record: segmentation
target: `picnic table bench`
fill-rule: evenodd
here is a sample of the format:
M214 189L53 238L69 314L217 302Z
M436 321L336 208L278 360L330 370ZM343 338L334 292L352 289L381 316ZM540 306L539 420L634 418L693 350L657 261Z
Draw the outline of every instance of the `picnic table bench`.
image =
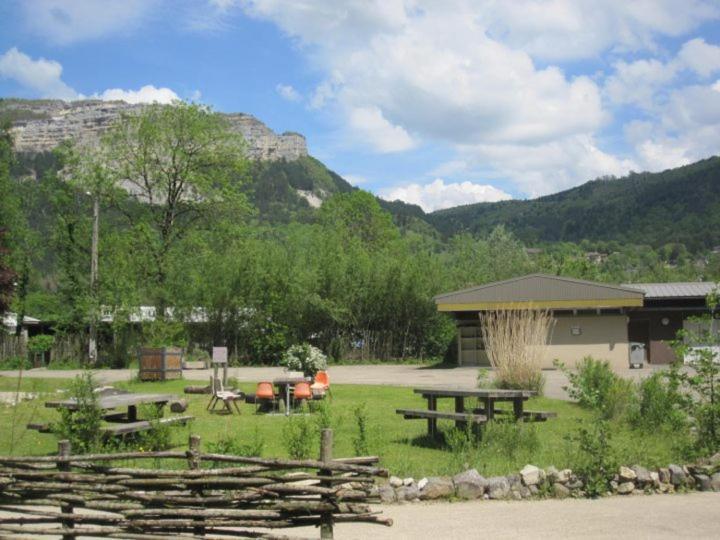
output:
M177 423L184 424L195 418L190 415L161 418L156 421L138 420L137 411L138 405L147 404L155 404L160 410L169 402L179 398L170 394L121 393L123 394L102 395L97 398L97 406L104 412L103 417L107 422L117 422L117 425L102 426L101 430L105 433L111 435L122 435L150 430L154 422L161 424L173 424ZM80 407L74 398L62 400L45 402L45 407L75 411ZM44 431L44 425L29 424L28 428ZM127 407L127 412L114 410Z
M531 411L524 411L524 402L536 393L528 390L484 389L468 389L452 387L437 387L433 388L419 388L412 390L427 400L428 405L427 409L397 409L396 413L402 415L404 419L427 419L428 435L434 438L437 434L437 419L454 420L457 428L463 429L467 426L468 422L476 426L494 419L496 415L502 415L513 414L517 420L528 421L544 421L557 415L551 412ZM452 398L455 402L454 411L437 411L437 399ZM465 398L477 399L483 402L483 408L465 409ZM512 411L495 408L496 402L512 402Z

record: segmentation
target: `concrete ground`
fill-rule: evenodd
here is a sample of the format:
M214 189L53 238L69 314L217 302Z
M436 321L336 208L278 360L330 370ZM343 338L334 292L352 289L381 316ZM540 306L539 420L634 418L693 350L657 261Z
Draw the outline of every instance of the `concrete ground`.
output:
M349 365L333 366L328 369L331 384L353 384L407 386L415 387L426 386L444 386L475 387L478 371L475 367L436 368L418 365ZM229 370L230 377L235 377L241 382L256 382L270 380L283 374L283 369L278 367L236 367ZM559 399L569 399L563 388L568 382L564 374L558 370L545 370L546 381L544 394L548 397ZM97 380L104 384L130 380L136 374L136 370L122 369L118 370L98 370L94 372ZM37 368L23 372L23 377L54 378L73 378L81 372L77 370L48 370L44 368ZM621 376L637 380L648 376L661 367L649 366L643 369L634 370L628 369L620 373ZM187 381L209 381L211 370L185 370L183 374ZM17 377L18 371L0 371L0 376Z
M716 539L720 537L720 493L691 493L682 495L618 496L595 500L577 499L505 502L499 501L476 501L452 503L415 503L382 507L383 515L395 520L392 527L364 524L338 524L335 529L335 537L344 540L395 540L399 539L474 540L481 538L500 539L620 539ZM286 533L309 538L318 538L317 530L308 528L285 531Z

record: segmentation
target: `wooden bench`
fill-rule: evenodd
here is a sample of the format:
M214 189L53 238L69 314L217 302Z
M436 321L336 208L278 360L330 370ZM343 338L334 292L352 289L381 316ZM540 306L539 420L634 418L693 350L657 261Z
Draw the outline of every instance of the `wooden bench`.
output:
M194 420L194 416L187 415L189 416L180 416L164 418L154 421L144 420L107 426L102 426L101 431L105 434L115 436L147 431L151 429L154 424L163 424L161 425L178 423L184 425L189 421Z
M424 419L428 421L428 435L431 437L437 437L437 428L436 424L438 419L454 420L456 428L461 429L465 429L469 421L475 430L480 425L487 422L487 416L468 412L458 412L416 409L397 409L396 414L402 414L404 419Z
M543 422L551 418L556 418L558 414L554 412L536 411L530 411L524 410L522 414L524 421L539 422ZM502 409L494 409L494 415L505 415L514 414L514 411ZM486 415L486 410L482 408L476 408L471 410L475 414Z
M415 409L397 409L395 413L403 415L404 419L447 419L457 421L472 422L478 424L485 423L487 419L486 415L480 414L463 412L439 411Z

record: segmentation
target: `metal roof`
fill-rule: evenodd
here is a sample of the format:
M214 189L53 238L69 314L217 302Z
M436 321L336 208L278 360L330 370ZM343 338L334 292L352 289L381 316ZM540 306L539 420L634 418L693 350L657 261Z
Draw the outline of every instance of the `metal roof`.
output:
M570 278L540 274L534 274L504 281L497 282L436 296L435 300L440 311L464 311L524 308L572 309L642 306L643 300L643 292L637 289Z
M12 312L7 312L2 317L2 323L4 327L11 328L15 328L17 324L17 314ZM29 326L30 325L36 325L40 324L40 320L26 315L23 318L23 325Z
M719 284L711 282L672 282L670 283L646 283L624 284L623 287L636 289L645 292L645 299L676 298L704 298L714 290L720 286Z

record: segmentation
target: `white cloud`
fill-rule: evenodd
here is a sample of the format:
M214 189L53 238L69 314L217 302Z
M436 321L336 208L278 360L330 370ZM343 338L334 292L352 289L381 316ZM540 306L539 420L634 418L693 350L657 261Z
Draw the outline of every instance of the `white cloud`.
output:
M381 110L376 107L359 107L351 110L349 116L349 122L350 126L360 138L365 140L378 151L384 153L398 152L411 149L415 144L410 135L401 127L390 123L383 115Z
M521 191L531 197L541 196L569 188L587 180L608 175L620 176L638 167L633 159L621 159L600 150L591 136L580 135L563 138L537 145L480 145L463 147L462 154L470 166L492 167L500 176L510 179L519 187Z
M32 92L34 97L60 99L69 101L89 98L75 90L62 80L62 66L59 62L42 58L34 59L14 47L0 56L0 77L11 79ZM157 88L153 85L146 85L137 90L128 90L117 88L107 89L88 97L108 101L115 100L121 100L132 104L157 102L167 104L179 99L178 95L171 89L164 87Z
M691 69L703 77L709 76L720 69L720 47L706 43L703 39L697 38L685 43L678 54L678 60L689 69Z
M616 52L650 50L658 49L657 36L680 36L706 22L720 17L720 10L716 2L709 0L601 0L514 0L494 2L485 5L481 16L487 23L491 35L514 47L523 49L534 57L552 61L593 58L608 50Z
M131 104L144 103L154 103L169 104L180 99L174 91L165 87L157 88L153 85L146 85L137 90L127 90L116 88L106 90L99 94L95 94L91 97L107 101L124 101Z
M158 0L131 0L113 1L91 0L24 0L20 3L24 13L25 24L35 34L54 43L65 44L108 36L136 28L148 16L158 3Z
M529 196L565 189L593 177L622 174L646 161L640 145L647 137L628 148L627 156L611 154L601 147L602 133L622 106L639 107L641 114L659 117L681 75L707 77L715 72L716 46L691 38L674 58L666 58L667 37L678 38L720 17L720 6L713 0L515 0L511 2L462 0L319 0L287 3L281 0L247 0L239 5L251 16L274 22L325 76L310 99L310 109L323 109L345 129L345 139L362 140L378 152L398 151L422 145L445 145L457 153L435 172L439 177L464 176L482 171L482 178L502 177L510 179ZM563 61L615 59L611 75L572 76L562 69ZM573 72L586 66L573 63ZM649 55L637 61L638 53Z
M35 93L38 97L71 100L80 97L78 93L62 81L62 65L55 61L43 58L33 59L13 46L0 57L0 77L11 79Z
M302 98L301 96L293 86L289 85L281 84L277 84L276 89L277 93L285 100L293 102L299 102Z
M411 204L417 204L427 212L456 206L482 202L493 202L510 199L510 195L490 185L482 185L467 181L455 183L447 183L441 178L424 185L416 183L379 190L379 195L386 200L401 200Z

